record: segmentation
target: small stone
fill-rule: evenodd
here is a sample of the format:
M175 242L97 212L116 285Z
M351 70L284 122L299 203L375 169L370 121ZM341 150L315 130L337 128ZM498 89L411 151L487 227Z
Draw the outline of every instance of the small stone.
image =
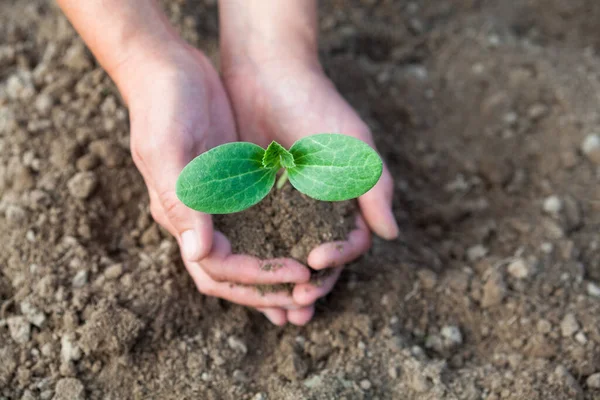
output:
M575 335L575 339L579 344L584 345L586 344L588 340L586 336L583 332L580 331Z
M55 394L52 400L85 400L85 389L82 383L78 380L74 378L63 378L57 382L55 389Z
M561 322L560 326L561 330L562 337L569 337L576 333L580 328L579 324L574 314L570 313L565 316Z
M507 268L507 272L514 277L518 279L523 279L527 278L531 275L532 269L531 265L523 259L519 258L519 259L515 260L509 264Z
M23 393L23 394L20 399L21 400L36 400L36 398L30 390L25 390Z
M14 205L8 205L5 212L6 218L10 223L17 224L22 222L26 219L27 215L24 209L18 206Z
M34 105L36 109L41 115L45 116L49 115L50 111L52 108L54 104L54 100L53 99L50 95L46 94L40 94L36 99Z
M417 271L417 275L421 284L421 286L425 289L429 290L434 288L437 283L437 274L434 272L428 269L420 269Z
M149 228L145 230L140 239L140 243L144 246L150 246L159 244L161 240L160 230L156 224L152 224Z
M92 194L96 187L98 182L96 176L93 172L88 171L84 172L80 172L76 174L68 181L67 185L68 189L72 196L81 199L86 199Z
M251 400L268 400L267 395L261 392L259 392L253 396Z
M440 334L451 347L461 345L463 342L463 337L459 327L452 325L447 325L442 328Z
M589 388L594 389L600 389L600 373L595 373L591 375L586 379L586 384Z
M64 334L61 339L61 359L63 363L68 363L72 361L76 361L80 359L82 355L81 349L80 348L75 341L74 334Z
M314 375L304 380L303 385L310 389L314 389L322 385L322 378L318 375Z
M590 282L588 282L587 287L587 294L593 297L600 297L600 287L594 283Z
M482 245L476 245L467 249L467 258L470 262L474 262L479 260L483 258L487 255L488 251L488 249Z
M100 161L97 155L96 155L92 153L87 153L79 158L76 162L76 166L78 170L83 171L89 171L97 167Z
M544 334L550 333L552 330L552 325L548 320L544 319L540 319L537 323L536 327L538 332Z
M115 280L119 278L122 275L123 271L123 265L119 263L120 264L115 264L109 267L104 271L104 275L107 280Z
M10 99L15 100L25 100L29 99L35 95L35 90L31 73L24 71L18 71L18 72L8 77L6 84L6 93Z
M294 381L302 379L306 376L308 372L309 366L306 360L301 356L295 352L291 352L279 364L277 369L279 373L290 381Z
M248 382L249 380L248 376L241 370L237 369L233 372L232 376L235 381L242 383Z
M73 278L72 283L73 287L77 288L81 288L87 284L88 282L88 271L86 270L79 270L75 275Z
M18 366L16 354L16 349L11 345L9 346L0 348L0 387L8 387L9 382L12 377L14 372Z
M361 379L360 385L361 389L366 390L372 389L371 388L372 386L371 382L367 379L363 379L362 381Z
M398 368L394 366L391 366L388 370L388 374L391 379L397 379L399 375L398 372Z
M37 309L28 302L25 301L20 304L20 308L22 313L27 319L30 323L40 328L45 324L46 318L45 314Z
M548 214L555 216L559 214L563 207L563 203L559 196L553 195L551 195L544 200L543 205L543 210Z
M529 118L535 121L538 120L543 117L548 113L548 108L546 105L539 103L534 103L528 110L528 114Z
M25 317L19 316L7 318L7 322L9 329L10 334L12 338L16 343L23 344L27 343L30 339L31 331L31 326L29 322Z
M123 149L111 141L107 139L99 139L101 140L96 140L89 144L89 149L90 153L94 154L100 158L104 164L109 168L113 168L118 166L122 164L126 157L126 155Z
M552 243L548 242L543 242L540 247L541 251L545 253L546 254L550 254L554 250L554 246Z
M427 349L432 349L439 353L443 352L444 350L444 344L442 338L438 335L433 334L426 337L425 342L424 344Z
M248 350L246 344L240 339L234 336L230 336L227 341L230 348L233 350L243 354L246 354Z
M92 65L87 53L85 46L81 42L77 41L66 50L63 60L64 65L76 71L80 72L85 70L91 68Z
M486 308L501 304L505 296L506 292L506 286L503 278L501 274L497 271L493 271L488 278L483 288L483 294L481 302L481 307Z
M525 351L529 356L543 358L551 358L555 356L558 350L556 345L550 341L547 337L542 334L537 333L530 337L526 346Z
M581 146L581 150L584 155L591 161L596 164L600 164L600 134L589 134L584 140Z

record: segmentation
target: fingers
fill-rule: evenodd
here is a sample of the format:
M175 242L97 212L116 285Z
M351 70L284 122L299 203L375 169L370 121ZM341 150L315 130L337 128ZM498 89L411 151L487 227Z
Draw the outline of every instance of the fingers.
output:
M291 324L299 326L303 326L307 324L313 318L315 311L314 305L309 305L311 306L306 307L296 310L291 310L287 312L287 319Z
M363 219L359 216L357 219L357 228L350 233L346 241L340 241L325 243L312 250L309 254L307 261L309 266L315 270L319 270L330 267L342 265L352 261L360 256L370 248L371 242L370 232Z
M389 171L384 165L383 173L378 183L368 192L358 199L362 214L368 225L374 233L383 238L389 240L395 239L399 233L399 229L392 210L393 184L393 180Z
M321 280L317 286L313 283L300 284L295 286L292 293L292 296L295 303L302 306L310 306L317 300L330 292L334 286L344 267L331 268L331 274Z
M215 232L213 242L213 248L209 256L201 260L200 263L205 272L215 281L224 281L255 285L260 284L303 283L310 281L310 272L308 268L296 261L291 259L283 259L261 260L251 256L245 255L231 254L231 247L227 238L221 232Z
M277 326L281 326L285 325L288 321L287 315L285 310L277 308L258 308L257 310L264 314L270 322Z
M229 282L218 282L213 280L202 268L198 263L185 263L188 272L194 281L199 291L208 296L217 297L245 306L256 308L278 308L293 307L297 306L294 301L291 295L286 291L271 293L262 293L252 286L240 285Z
M213 228L211 216L186 207L178 198L175 191L176 183L180 172L186 164L192 157L192 153L177 146L173 143L165 144L163 146L163 154L157 153L156 145L149 145L132 147L135 162L144 177L150 196L150 210L153 218L173 235L179 242L184 260L192 262L197 261L208 255L212 246ZM186 145L185 140L180 140L182 146Z
M153 218L172 234L179 242L184 260L191 262L195 262L207 256L211 249L212 245L213 230L212 219L209 215L198 212L188 208L184 204L179 201L174 190L168 190L159 195L155 192L150 195L151 199L151 211Z

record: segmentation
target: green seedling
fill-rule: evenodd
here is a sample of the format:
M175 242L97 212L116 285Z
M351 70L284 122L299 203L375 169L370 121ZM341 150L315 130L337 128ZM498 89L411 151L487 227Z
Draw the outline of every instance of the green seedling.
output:
M288 151L276 142L272 142L266 150L255 144L244 142L236 142L220 145L198 156L183 169L176 184L176 192L179 199L187 206L195 210L210 214L227 214L242 211L258 203L266 197L275 184L278 171L284 169L276 185L281 188L288 180L297 190L315 199L325 201L341 201L356 198L365 193L375 185L381 176L383 163L375 150L364 142L349 136L338 134L316 134L296 141Z

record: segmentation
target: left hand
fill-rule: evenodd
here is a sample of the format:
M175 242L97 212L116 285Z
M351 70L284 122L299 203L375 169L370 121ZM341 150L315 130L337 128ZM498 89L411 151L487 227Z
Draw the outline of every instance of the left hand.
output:
M369 128L337 91L316 61L286 59L258 60L235 65L224 65L224 81L230 97L241 140L253 142L265 147L274 139L288 149L297 139L317 133L341 133L355 137L375 147ZM282 323L289 322L298 325L305 325L313 317L315 301L330 292L339 277L344 264L357 258L369 249L371 241L369 228L384 239L395 239L399 233L392 210L393 179L385 166L381 179L374 188L358 199L362 216L357 217L357 228L349 234L347 241L323 244L312 250L308 257L308 265L315 270L334 268L334 272L318 287L310 283L296 285L293 294L294 302L305 307L297 310L285 310L278 308L266 308L260 309L269 319ZM343 251L339 252L340 244Z

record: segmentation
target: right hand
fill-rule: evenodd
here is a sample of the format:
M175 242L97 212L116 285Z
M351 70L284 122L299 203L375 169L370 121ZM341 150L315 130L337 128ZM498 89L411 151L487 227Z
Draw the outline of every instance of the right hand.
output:
M153 218L177 239L185 265L200 292L225 299L242 305L258 308L274 323L280 325L286 322L286 310L299 308L287 293L260 294L256 289L245 285L289 283L307 283L311 277L308 268L291 259L276 260L287 267L268 272L260 268L264 262L252 256L231 254L231 245L223 234L213 231L211 216L189 209L177 199L175 192L175 183L183 167L197 155L220 144L237 140L234 120L228 98L217 73L204 55L192 47L183 44L167 57L150 63L128 62L119 67L120 88L129 106L131 121L131 149L134 161L145 181L150 197L150 207Z

